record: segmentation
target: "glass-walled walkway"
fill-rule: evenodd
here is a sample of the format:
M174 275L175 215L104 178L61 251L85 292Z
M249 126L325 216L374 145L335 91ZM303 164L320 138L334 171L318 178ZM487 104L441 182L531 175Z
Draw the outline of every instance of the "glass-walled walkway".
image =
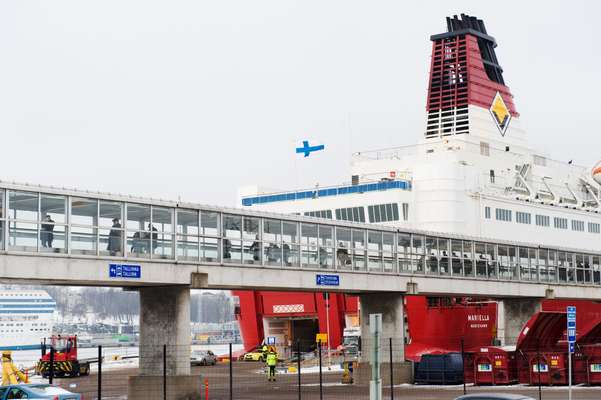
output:
M544 248L505 242L492 243L458 237L425 234L417 231L401 231L387 227L290 215L290 216L199 206L100 194L0 183L0 252L29 253L130 260L149 259L184 263L254 265L284 268L355 271L401 274L417 274L497 280L513 280L551 283L555 282L585 285L601 285L600 253L554 248Z

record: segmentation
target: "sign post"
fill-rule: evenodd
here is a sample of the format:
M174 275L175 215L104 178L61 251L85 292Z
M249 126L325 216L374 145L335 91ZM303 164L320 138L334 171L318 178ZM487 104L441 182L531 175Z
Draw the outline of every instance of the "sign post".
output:
M328 370L331 370L331 358L330 337L330 320L329 315L330 313L329 292L324 292L323 295L325 300L326 312L326 326L327 340L328 362Z
M370 382L370 400L382 400L382 382L380 374L381 355L380 350L380 340L382 329L382 314L369 314L369 326L373 341L371 352L372 379Z
M572 354L574 353L574 349L576 338L576 306L567 306L567 323L568 347L568 400L572 400Z

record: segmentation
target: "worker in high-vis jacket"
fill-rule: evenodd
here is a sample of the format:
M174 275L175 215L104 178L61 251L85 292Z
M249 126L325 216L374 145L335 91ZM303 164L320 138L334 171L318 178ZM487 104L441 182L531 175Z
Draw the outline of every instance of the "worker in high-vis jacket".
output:
M268 381L274 381L276 380L275 375L276 373L277 355L274 351L270 351L267 355L266 362L267 365Z

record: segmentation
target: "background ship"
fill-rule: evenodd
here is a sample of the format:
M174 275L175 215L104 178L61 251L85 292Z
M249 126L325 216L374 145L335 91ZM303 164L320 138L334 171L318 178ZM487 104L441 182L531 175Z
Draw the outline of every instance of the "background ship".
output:
M43 338L51 336L56 305L55 301L44 290L0 290L0 350L27 350L40 348Z

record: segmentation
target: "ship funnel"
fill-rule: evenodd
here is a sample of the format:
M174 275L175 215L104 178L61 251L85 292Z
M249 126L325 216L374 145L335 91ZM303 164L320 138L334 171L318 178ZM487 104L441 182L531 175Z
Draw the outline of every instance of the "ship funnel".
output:
M504 137L512 118L519 117L514 104L512 95L503 78L503 70L495 54L496 40L489 35L482 20L465 14L446 18L447 32L431 36L432 44L432 52L427 103L427 127L425 135L426 139L453 135L474 133L470 123L472 111L475 108L485 111L493 126Z

